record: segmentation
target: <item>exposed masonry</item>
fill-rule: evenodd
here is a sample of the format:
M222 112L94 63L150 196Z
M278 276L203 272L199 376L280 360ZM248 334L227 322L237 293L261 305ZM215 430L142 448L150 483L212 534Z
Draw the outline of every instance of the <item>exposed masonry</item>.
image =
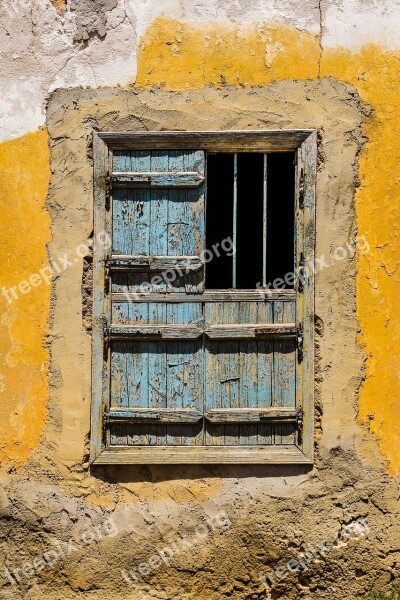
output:
M76 32L74 36L74 41L87 41L92 35L97 35L101 38L105 38L107 31L107 13L118 6L118 0L71 0L70 7L71 11L75 11L76 15Z

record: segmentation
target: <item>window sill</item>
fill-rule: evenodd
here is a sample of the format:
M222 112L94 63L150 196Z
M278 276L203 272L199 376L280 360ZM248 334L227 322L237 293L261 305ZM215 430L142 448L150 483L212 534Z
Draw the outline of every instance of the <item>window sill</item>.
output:
M238 446L198 446L194 447L182 446L159 446L115 447L106 449L92 460L92 465L121 464L205 464L209 463L220 464L312 464L313 460L305 455L298 447L290 445L274 446L267 447L255 446L250 447Z

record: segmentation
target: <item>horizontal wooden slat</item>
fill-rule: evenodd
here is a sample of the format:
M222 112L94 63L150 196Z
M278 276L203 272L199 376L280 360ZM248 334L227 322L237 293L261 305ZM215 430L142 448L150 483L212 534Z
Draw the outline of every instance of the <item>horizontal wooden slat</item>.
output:
M112 177L113 184L124 187L138 187L159 188L166 187L171 188L175 187L184 188L195 188L200 186L206 179L197 172L140 172L136 173L130 172L113 172Z
M169 325L159 324L161 325L142 325L138 326L128 325L111 325L108 332L110 339L136 340L141 339L197 339L204 334L210 339L226 340L231 339L256 339L286 337L295 337L297 331L295 324L269 324L261 325L257 324L229 325L214 325L204 329L195 325L183 325L179 324Z
M153 132L135 132L131 131L113 132L98 132L99 137L112 148L117 150L130 149L141 150L145 149L152 150L166 149L181 150L193 150L197 149L218 152L284 152L295 151L315 130L297 130L290 130L208 131L189 132L175 131Z
M257 339L273 337L294 337L296 334L296 325L293 323L283 323L281 324L235 324L213 325L207 328L204 332L207 337L211 339Z
M243 302L282 301L294 301L296 297L294 290L270 290L265 293L260 290L239 290L237 291L206 291L200 294L170 293L131 293L112 293L112 300L118 302L170 302L174 303L185 302L230 302L239 301Z
M204 265L199 256L146 256L138 255L134 256L122 255L113 255L110 259L108 263L110 270L117 271L156 272L175 270L179 269L186 272L191 271L196 271L202 268Z
M193 339L198 339L203 333L203 329L194 325L184 325L177 324L173 325L143 325L139 326L123 325L111 325L108 332L110 339L125 340L149 340L153 339L158 340L169 340L180 339L184 340Z
M109 411L105 416L111 421L124 421L144 422L171 423L195 423L199 421L203 418L203 414L197 410L191 409L175 409L157 408L153 409L147 408L131 408L111 407Z
M235 423L258 422L272 421L275 422L295 422L297 417L297 412L295 409L282 407L263 408L262 409L258 408L253 409L249 408L241 408L211 409L205 412L205 418L212 423Z
M227 464L312 464L312 461L303 454L300 449L293 445L269 446L209 446L205 447L197 446L172 447L138 446L134 448L118 447L104 451L93 461L93 465L100 464L200 464L204 463Z

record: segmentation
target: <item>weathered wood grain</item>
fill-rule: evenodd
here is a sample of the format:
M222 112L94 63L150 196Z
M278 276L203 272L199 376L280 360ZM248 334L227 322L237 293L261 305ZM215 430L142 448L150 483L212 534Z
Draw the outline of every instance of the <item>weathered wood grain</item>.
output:
M314 450L314 274L309 268L304 281L303 290L297 294L296 317L297 324L303 327L303 344L302 361L298 353L296 380L298 407L303 410L304 417L303 430L298 437L298 442L303 453L312 461ZM317 149L317 134L315 130L307 138L297 152L296 197L297 229L297 266L302 253L305 264L314 265L315 255L315 225L316 191Z
M112 325L109 329L109 335L111 340L129 340L133 341L140 340L171 340L176 339L187 340L191 339L194 340L199 338L203 333L202 329L194 325L183 325L179 324L173 325L142 325L138 326L130 325Z
M210 409L205 412L205 418L212 423L258 423L264 420L270 420L276 422L281 422L296 421L297 411L294 409L282 407L258 408L244 408L214 409Z
M169 150L205 150L215 152L286 152L295 151L315 130L304 129L290 130L281 130L251 130L192 132L173 131L157 132L99 132L100 138L114 150L120 150L134 148L142 150L164 149Z
M204 265L199 256L182 256L178 257L172 256L144 256L112 255L108 262L109 269L115 271L132 271L145 272L149 271L161 272L167 270L182 270L186 272L202 269Z
M205 291L200 294L184 294L171 292L166 294L152 293L141 293L134 290L128 285L119 285L117 291L117 286L113 285L113 293L112 297L113 301L124 302L151 302L166 301L175 303L184 302L199 302L199 300L209 303L216 302L234 301L241 302L272 302L277 300L285 302L289 302L295 300L296 295L293 290L272 290L265 293L261 290L257 291L253 290L217 291Z
M204 330L204 334L211 339L251 339L275 337L295 337L296 333L296 327L295 323L279 323L274 324L236 324L212 325Z
M181 189L186 188L197 188L205 181L205 177L197 172L166 172L162 173L158 172L112 172L112 182L117 187L161 187L172 188L177 187Z
M117 406L112 406L106 416L109 420L125 422L129 420L136 422L150 422L154 421L158 423L193 423L197 422L203 418L203 413L199 411L192 409L148 408L135 408L131 407L125 408Z
M104 350L103 329L104 321L108 316L109 306L108 301L105 297L105 264L107 256L107 250L104 245L95 244L94 253L93 276L93 312L92 335L92 382L91 427L90 460L94 461L103 449L103 414L109 394L109 354L105 355ZM93 138L94 172L93 183L94 205L94 239L105 230L109 235L111 225L105 210L105 198L106 194L105 183L106 174L108 170L109 151L107 146L94 131Z
M134 448L120 447L116 449L108 449L104 451L94 460L94 464L193 464L300 464L309 465L313 462L296 446L282 446L208 446L200 447L196 446L188 447L138 447Z

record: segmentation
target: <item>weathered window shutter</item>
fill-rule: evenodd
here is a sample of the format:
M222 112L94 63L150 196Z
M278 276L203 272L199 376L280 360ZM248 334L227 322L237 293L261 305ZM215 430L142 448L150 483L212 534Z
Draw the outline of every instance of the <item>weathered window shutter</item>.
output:
M95 261L93 378L95 402L92 411L92 456L96 463L142 462L310 462L312 455L313 286L312 275L301 272L304 264L312 262L315 200L315 131L296 132L285 137L285 143L290 151L297 149L296 186L296 268L302 274L294 290L205 290L203 255L205 248L205 147L218 149L218 134L199 133L196 143L186 134L136 134L131 143L115 133L116 145L111 152L99 136L95 138L95 191L97 204L95 230L103 226L111 233L112 247ZM265 132L251 132L248 149L256 142L263 151L284 144L275 131L276 141ZM221 148L236 151L245 144L246 132L241 132L234 145L235 134L222 137ZM173 149L175 140L179 149Z
M125 295L125 301L113 300L111 308L111 368L109 441L111 445L189 445L202 443L203 400L202 395L203 363L201 332L202 318L202 303L168 302L168 293L198 293L203 290L204 269L201 258L204 247L204 182L205 168L204 151L133 151L114 153L113 174L112 253L110 264L112 271L112 292ZM148 300L151 293L165 294L165 298L154 302Z

